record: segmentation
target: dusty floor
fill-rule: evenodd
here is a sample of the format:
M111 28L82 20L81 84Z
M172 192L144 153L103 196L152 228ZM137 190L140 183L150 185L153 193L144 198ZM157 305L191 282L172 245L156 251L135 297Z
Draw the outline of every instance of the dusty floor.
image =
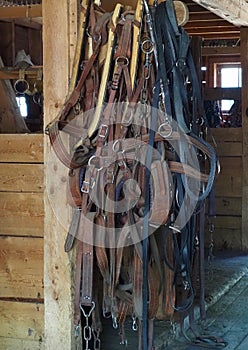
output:
M182 335L178 323L175 328L168 322L156 322L155 327L155 350L195 350L204 348L193 344L188 340L194 340L196 336L213 336L217 338L221 338L229 344L223 349L230 350L248 350L248 255L244 255L229 252L226 254L216 252L214 260L210 264L206 261L206 302L207 316L205 320L199 320L199 312L195 308L195 320L189 330L187 327L187 319L186 322L186 333L187 339ZM104 327L101 343L101 350L116 350L126 348L120 344L120 338L117 330L113 330L111 322L107 321ZM137 333L131 330L131 320L126 323L126 334L128 341L127 348L134 350L138 349ZM224 348L221 346L207 347L211 349L218 348ZM204 342L202 345L209 345Z

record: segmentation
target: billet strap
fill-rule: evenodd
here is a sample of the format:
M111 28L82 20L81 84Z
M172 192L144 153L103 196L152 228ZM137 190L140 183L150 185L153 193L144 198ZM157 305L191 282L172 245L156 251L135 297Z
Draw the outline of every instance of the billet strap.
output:
M77 235L76 258L75 285L75 292L74 315L74 322L75 326L79 325L81 318L81 311L83 306L92 306L93 301L92 298L93 269L93 235L94 221L95 213L89 211L91 207L91 202L89 201L89 197L87 193L83 193L82 198L82 209L80 212L80 221Z
M81 305L86 306L92 306L93 296L92 288L93 284L93 266L94 254L93 245L94 229L95 221L94 219L96 214L93 212L89 212L89 213L81 215L81 218L78 235L78 239L83 242L82 253L83 257L82 258L82 272L81 295Z

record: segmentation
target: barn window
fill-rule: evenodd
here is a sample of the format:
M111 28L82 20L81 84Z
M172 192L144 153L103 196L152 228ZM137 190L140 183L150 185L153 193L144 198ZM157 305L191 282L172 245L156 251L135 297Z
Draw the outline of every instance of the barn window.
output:
M18 108L19 106L20 112L22 117L27 117L28 113L28 110L25 96L18 96L16 97Z
M242 86L242 77L241 64L239 63L226 63L224 64L216 64L216 70L215 85L216 87L227 88L237 88ZM221 101L221 109L223 113L230 111L230 110L234 103L234 100L228 99L224 99L222 100Z

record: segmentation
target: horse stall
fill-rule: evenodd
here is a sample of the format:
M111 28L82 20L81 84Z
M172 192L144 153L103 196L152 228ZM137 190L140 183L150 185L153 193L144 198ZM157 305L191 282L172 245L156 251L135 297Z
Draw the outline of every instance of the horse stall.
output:
M95 316L92 300L95 290L88 286L98 280L100 315L103 307L102 302L104 293L110 293L103 280L101 268L95 266L114 260L121 271L129 272L127 265L135 265L138 271L150 280L146 292L154 302L155 311L151 321L149 317L145 327L140 314L148 307L140 304L139 297L145 298L144 285L137 284L136 309L130 301L131 292L124 287L117 292L126 298L116 320L110 307L111 328L107 332L107 338L116 333L120 346L126 345L125 335L118 329L121 317L128 320L130 328L140 328L143 332L133 332L135 339L131 349L155 350L151 339L144 345L145 332L153 331L153 319L161 321L160 326L165 339L156 342L157 333L155 324L155 338L156 350L162 349L169 336L162 328L167 324L184 324L185 319L193 321L195 317L205 317L204 292L204 260L216 251L245 253L248 248L248 217L247 213L248 193L248 160L247 77L247 68L242 71L242 87L231 91L224 89L217 90L210 81L201 91L204 100L211 100L237 97L241 102L242 126L209 128L204 136L207 143L215 150L220 166L220 172L216 171L213 187L204 204L196 213L195 219L199 227L200 242L195 249L196 258L191 261L194 272L197 300L191 303L190 288L180 286L178 293L175 289L172 270L163 264L163 271L168 285L164 292L153 298L152 292L160 291L160 269L149 265L146 270L138 261L141 254L139 250L118 261L119 255L113 258L111 247L106 250L84 251L81 257L86 265L93 269L96 277L92 283L92 275L86 277L78 275L78 264L80 248L75 242L73 248L67 230L76 230L71 221L80 212L68 203L68 180L70 173L66 161L53 143L54 130L59 133L59 147L63 144L63 154L76 145L72 144L78 136L73 125L66 134L62 134L63 128L57 130L54 126L58 120L63 124L68 115L64 114L65 120L59 119L66 109L71 113L77 110L79 97L68 107L68 103L78 82L85 63L82 51L89 61L94 48L89 40L97 38L85 24L89 19L86 0L62 0L58 3L54 0L33 0L25 3L20 1L0 2L0 57L0 219L0 350L77 349L112 349L103 331L110 326L105 321L96 328L89 323ZM130 66L129 77L125 76L122 87L128 82L134 88L137 71L144 74L146 67L141 72L137 68L153 51L153 47L144 48L141 55L138 42L140 25L143 19L144 2L132 0L110 1L93 1L96 9L101 15L100 5L113 16L109 22L107 48L100 57L102 82L95 103L101 105L106 102L106 92L109 88L111 55L115 42L114 29L120 19L123 26L130 16L135 16L131 49L138 54L128 59L120 54L114 66ZM192 38L192 52L198 78L201 79L201 63L210 67L211 57L218 55L218 49L202 47L201 32L198 33L191 21L194 8L200 2L175 1L177 8L176 15ZM238 57L243 69L248 66L248 32L242 17L242 28L237 27L241 46L229 48L224 55ZM182 169L174 159L169 159L172 172L177 174L187 171L190 176L208 180L209 166L203 162L203 169ZM22 117L15 97L25 96L29 107L28 116ZM173 261L175 249L172 237L167 243L166 260ZM92 137L99 123L99 119L87 125L88 137ZM176 295L190 304L188 308L174 307ZM157 245L154 249L160 253L160 245L164 244L160 230L156 235ZM79 306L75 302L86 285L88 293ZM17 60L17 52L25 51L24 63ZM162 135L171 136L172 130L168 131L166 121ZM201 149L206 159L209 155L204 143ZM160 259L153 250L152 265ZM169 228L175 234L181 233L171 224ZM99 132L102 139L105 125L104 123ZM189 145L200 146L190 138ZM125 161L124 156L118 163L123 165ZM88 96L86 87L82 92ZM89 95L93 93L89 84ZM100 115L98 109L93 116ZM83 185L88 184L84 177ZM113 149L119 144L114 142ZM148 71L147 80L151 79Z

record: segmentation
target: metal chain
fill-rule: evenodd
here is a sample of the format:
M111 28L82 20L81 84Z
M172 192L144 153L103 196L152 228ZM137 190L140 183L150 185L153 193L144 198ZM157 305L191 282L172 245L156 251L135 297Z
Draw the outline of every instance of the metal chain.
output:
M214 242L213 235L215 227L213 222L211 221L210 220L209 225L210 241L208 249L208 263L209 267L208 276L209 280L212 280L213 278L213 267L212 263L214 259L213 251L214 247Z
M95 307L95 304L92 300L92 306L89 312L87 314L83 307L83 305L80 305L81 310L85 318L85 325L83 329L83 338L85 342L85 346L84 350L90 350L89 345L89 343L92 338L93 331L91 326L89 324L89 319Z
M92 332L94 340L94 350L100 350L101 346L100 333L100 329L94 329L92 326Z

